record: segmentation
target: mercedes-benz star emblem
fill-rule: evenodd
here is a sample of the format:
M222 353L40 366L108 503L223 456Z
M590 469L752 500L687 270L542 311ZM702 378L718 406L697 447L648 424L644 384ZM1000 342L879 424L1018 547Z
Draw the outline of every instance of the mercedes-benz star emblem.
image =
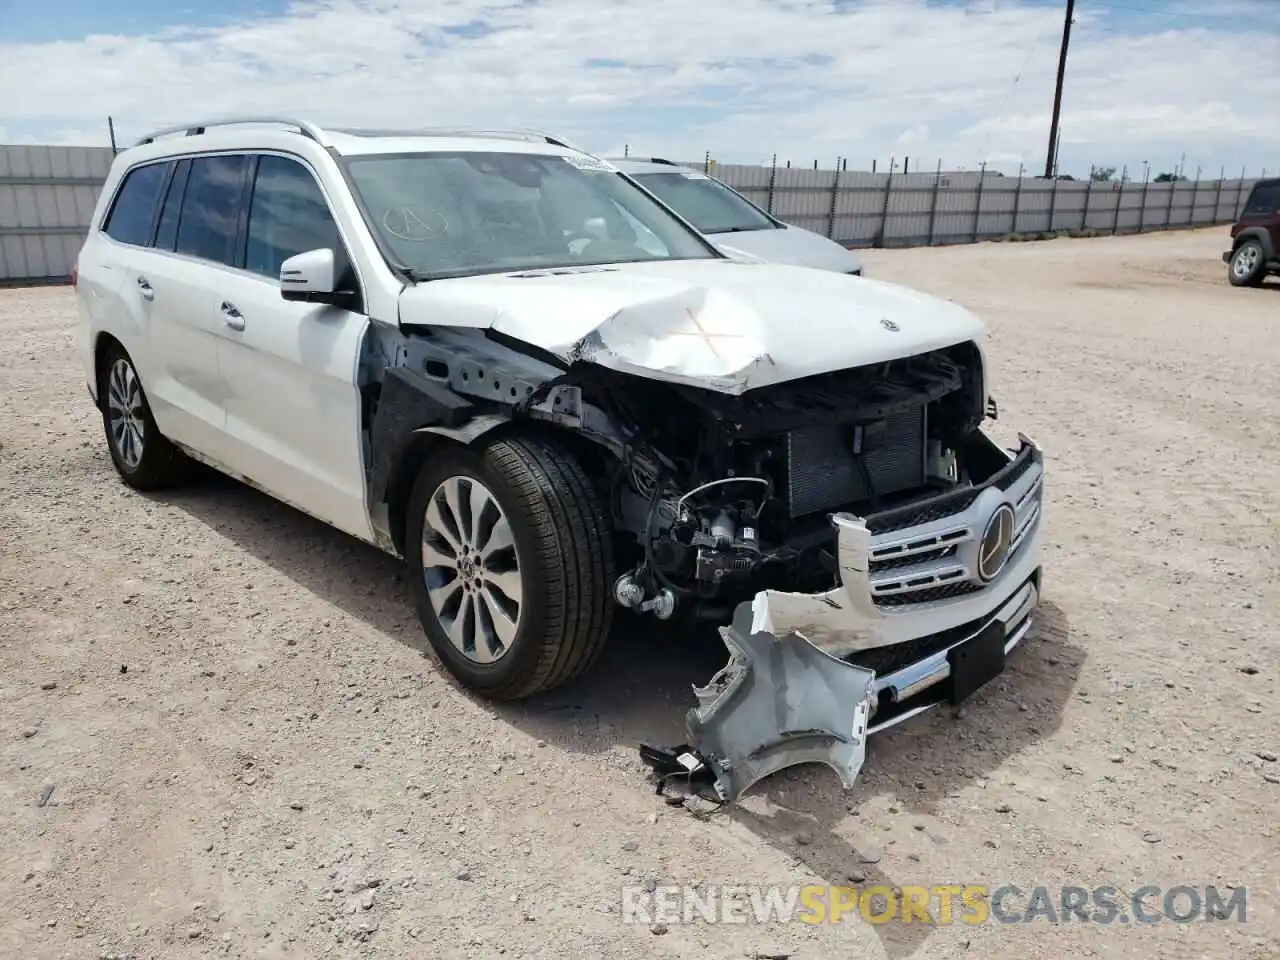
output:
M890 319L886 318L881 318L880 323L885 329L891 332L897 332L901 329L898 324Z
M1013 536L1016 518L1013 508L1007 502L998 506L990 518L980 541L977 571L980 581L990 582L1001 572L1008 558Z

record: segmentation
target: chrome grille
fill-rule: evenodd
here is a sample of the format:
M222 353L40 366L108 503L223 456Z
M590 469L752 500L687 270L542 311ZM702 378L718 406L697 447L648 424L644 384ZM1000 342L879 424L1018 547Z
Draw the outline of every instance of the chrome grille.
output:
M873 599L878 606L893 607L951 599L987 588L976 575L977 548L989 516L997 503L1008 502L1015 510L1015 526L1010 548L1011 560L1038 521L1041 511L1043 470L1029 458L1013 464L989 484L923 503L917 510L909 507L893 511L893 522L876 527L873 516L867 519L872 531L869 576ZM921 521L908 527L900 526L897 521L905 514Z
M954 556L957 548L953 545L926 550L919 553L905 554L899 554L875 561L872 565L873 572L887 571L914 566L921 563L945 559Z
M880 606L896 606L950 599L977 592L985 588L980 584L965 582L959 582L934 586L908 593L878 597L874 601Z

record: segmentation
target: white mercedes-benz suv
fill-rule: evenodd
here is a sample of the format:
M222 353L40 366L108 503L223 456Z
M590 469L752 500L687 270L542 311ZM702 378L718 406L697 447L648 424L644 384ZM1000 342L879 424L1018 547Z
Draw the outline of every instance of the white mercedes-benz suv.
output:
M944 700L959 701L1002 671L1005 654L1027 635L1039 597L1042 453L1028 437L1006 452L981 427L993 415L978 320L960 306L888 283L792 265L736 262L609 163L548 135L527 132L335 130L278 118L208 121L154 134L115 158L76 266L84 369L116 471L134 489L154 489L189 481L204 463L405 560L424 633L446 668L466 687L492 699L523 698L575 679L594 663L619 605L659 623L695 619L718 623L732 656L690 709L688 767L708 771L721 798L731 798L777 768L814 759L830 764L850 785L861 763L865 735Z

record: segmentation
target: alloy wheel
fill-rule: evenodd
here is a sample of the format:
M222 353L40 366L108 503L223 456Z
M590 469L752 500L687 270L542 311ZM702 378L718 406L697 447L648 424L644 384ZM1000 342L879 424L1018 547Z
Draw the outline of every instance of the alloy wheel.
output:
M140 382L130 362L121 356L113 364L109 374L107 388L108 420L112 443L118 456L127 469L136 470L144 456L145 429L142 394Z
M1241 248L1234 258L1232 268L1236 278L1243 279L1251 275L1257 267L1260 254L1259 249L1253 245L1248 245Z
M440 483L427 501L422 534L422 567L429 603L453 646L468 659L480 664L492 664L507 654L517 635L522 613L523 587L520 562L510 522L492 492L481 481L469 476L451 476Z

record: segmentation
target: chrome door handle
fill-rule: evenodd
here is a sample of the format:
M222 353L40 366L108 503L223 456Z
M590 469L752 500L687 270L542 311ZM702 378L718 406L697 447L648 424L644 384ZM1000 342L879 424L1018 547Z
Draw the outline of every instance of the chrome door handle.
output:
M225 323L231 330L241 331L245 329L245 320L242 314L234 304L224 301L220 309Z
M145 300L150 301L154 299L154 290L147 279L139 275L136 282L141 296Z

